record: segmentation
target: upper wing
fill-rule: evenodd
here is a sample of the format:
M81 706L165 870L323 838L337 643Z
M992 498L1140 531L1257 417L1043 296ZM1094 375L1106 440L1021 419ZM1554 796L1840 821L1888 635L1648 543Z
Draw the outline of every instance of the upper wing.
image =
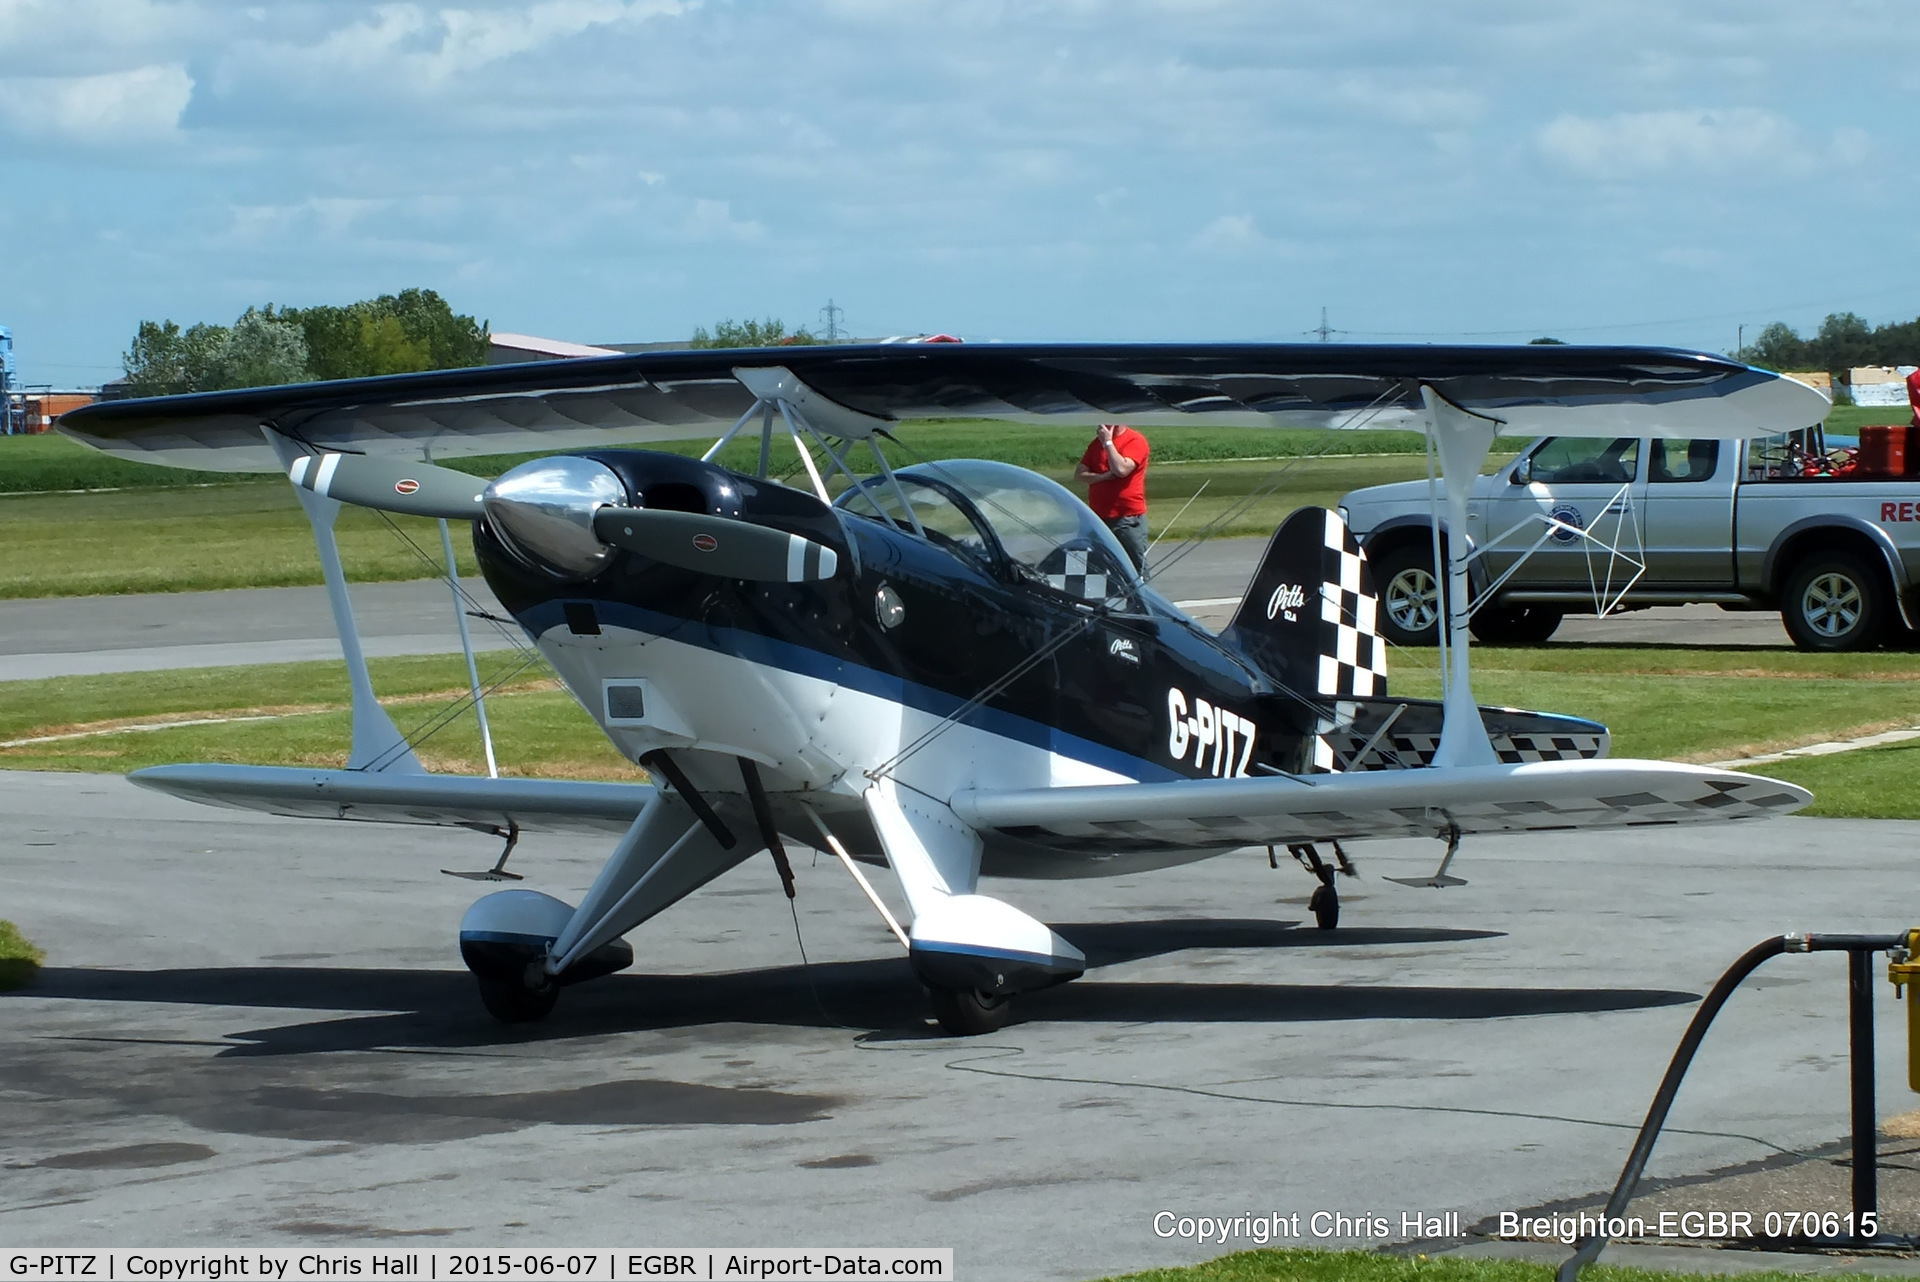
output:
M757 400L748 384L854 412L861 423L958 416L1083 426L1122 420L1139 426L1420 427L1423 383L1457 405L1501 420L1515 434L1714 437L1765 435L1809 426L1827 413L1827 399L1811 387L1716 356L1660 349L1574 346L1464 347L1325 344L1203 345L983 345L935 344L657 352L103 403L63 415L60 430L102 450L146 461L221 471L277 471L281 465L259 431L268 425L317 449L418 456L426 446L437 456L575 449L704 437L740 418Z
M649 785L526 779L497 779L424 773L386 774L358 771L213 764L185 764L147 768L128 775L136 784L195 802L300 817L467 827L484 831L571 831L624 833L655 792Z
M955 814L976 827L1059 852L1140 852L1213 849L1324 840L1445 835L1453 827L1466 834L1642 826L1781 815L1810 803L1812 794L1790 783L1717 769L1654 761L1614 760L1236 779L961 793L951 801Z

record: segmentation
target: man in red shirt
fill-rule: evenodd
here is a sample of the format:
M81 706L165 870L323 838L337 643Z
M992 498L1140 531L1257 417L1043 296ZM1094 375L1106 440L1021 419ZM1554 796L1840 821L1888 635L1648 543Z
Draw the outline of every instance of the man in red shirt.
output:
M1076 469L1076 479L1089 484L1089 506L1115 534L1137 569L1144 573L1148 548L1145 475L1150 457L1150 444L1141 433L1123 424L1102 424Z
M1905 380L1912 414L1912 425L1920 429L1920 367L1913 372L1909 374Z

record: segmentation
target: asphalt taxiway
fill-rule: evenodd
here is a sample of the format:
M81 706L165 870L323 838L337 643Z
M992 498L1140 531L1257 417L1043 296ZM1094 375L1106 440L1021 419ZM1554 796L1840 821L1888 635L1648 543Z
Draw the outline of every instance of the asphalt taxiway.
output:
M1786 819L1745 826L1469 841L1454 867L1468 887L1416 890L1381 879L1432 871L1436 842L1364 844L1337 932L1316 931L1303 909L1311 879L1254 851L1111 882L989 884L1084 947L1095 965L1083 980L1024 1000L1025 1022L976 1040L940 1036L893 940L838 866L797 851L799 936L769 861L754 859L634 933L634 970L567 991L548 1023L506 1030L483 1015L453 946L459 915L486 888L439 873L489 865L494 843L470 833L293 821L193 807L103 776L0 774L0 910L49 952L37 982L0 998L0 1241L34 1245L372 1244L401 1239L436 1245L952 1245L965 1279L1073 1278L1206 1258L1253 1243L1158 1237L1155 1215L1379 1215L1461 1213L1463 1223L1609 1188L1696 998L1751 943L1784 930L1892 932L1914 923L1913 823ZM1681 1095L1649 1173L1682 1176L1830 1143L1847 1128L1845 961L1820 954L1771 960L1720 1016ZM575 899L605 855L605 842L529 836L512 860L529 886ZM1881 1112L1908 1111L1898 1007L1880 986Z

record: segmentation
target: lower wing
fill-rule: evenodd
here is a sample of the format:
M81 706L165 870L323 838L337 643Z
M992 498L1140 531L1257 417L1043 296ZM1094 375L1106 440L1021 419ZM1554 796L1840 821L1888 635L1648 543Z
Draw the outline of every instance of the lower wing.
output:
M1065 854L1198 850L1324 840L1580 830L1768 817L1796 811L1813 800L1810 792L1785 782L1705 767L1654 761L1545 761L1531 764L1018 790L962 792L950 803L958 816L976 828Z
M463 827L488 832L533 831L625 832L655 791L644 784L469 777L426 773L386 774L359 771L214 764L186 764L145 768L127 776L136 784L190 801L288 816Z

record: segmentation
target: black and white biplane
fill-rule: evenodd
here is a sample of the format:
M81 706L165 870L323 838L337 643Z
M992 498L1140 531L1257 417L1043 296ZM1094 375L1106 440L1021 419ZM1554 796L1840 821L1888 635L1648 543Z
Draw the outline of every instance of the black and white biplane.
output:
M1581 718L1476 706L1469 684L1466 495L1497 434L1741 437L1801 428L1825 414L1825 397L1802 384L1707 354L1626 348L944 344L649 353L99 404L65 415L62 432L118 456L185 467L288 474L313 525L353 686L353 748L345 770L178 764L136 772L135 782L198 802L333 819L459 825L509 836L546 827L621 834L579 906L523 888L487 894L460 923L461 951L489 1010L506 1021L544 1017L560 988L631 964L627 933L743 860L770 850L791 890L786 841L832 850L898 936L947 1029L972 1033L1000 1026L1013 996L1080 975L1084 955L1041 922L978 889L980 877L1093 878L1181 864L1249 845L1289 848L1322 882L1311 907L1332 926L1345 841L1425 835L1448 843L1436 885L1463 836L1728 820L1790 813L1811 799L1795 785L1706 767L1608 758L1606 728ZM1078 425L1413 428L1428 433L1440 474L1449 598L1442 700L1392 698L1367 562L1334 512L1303 508L1278 530L1231 625L1214 635L1155 592L1080 499L1043 476L1001 463L959 459L893 468L877 444L901 421L935 417ZM490 588L621 753L644 766L657 786L448 776L427 772L372 695L330 529L341 503L468 522ZM447 456L552 451L489 482L426 461ZM789 435L805 468L804 488L768 475L774 432ZM760 467L750 475L714 463L722 443L758 432ZM858 863L890 867L911 914L898 922ZM719 434L701 460L644 446Z

